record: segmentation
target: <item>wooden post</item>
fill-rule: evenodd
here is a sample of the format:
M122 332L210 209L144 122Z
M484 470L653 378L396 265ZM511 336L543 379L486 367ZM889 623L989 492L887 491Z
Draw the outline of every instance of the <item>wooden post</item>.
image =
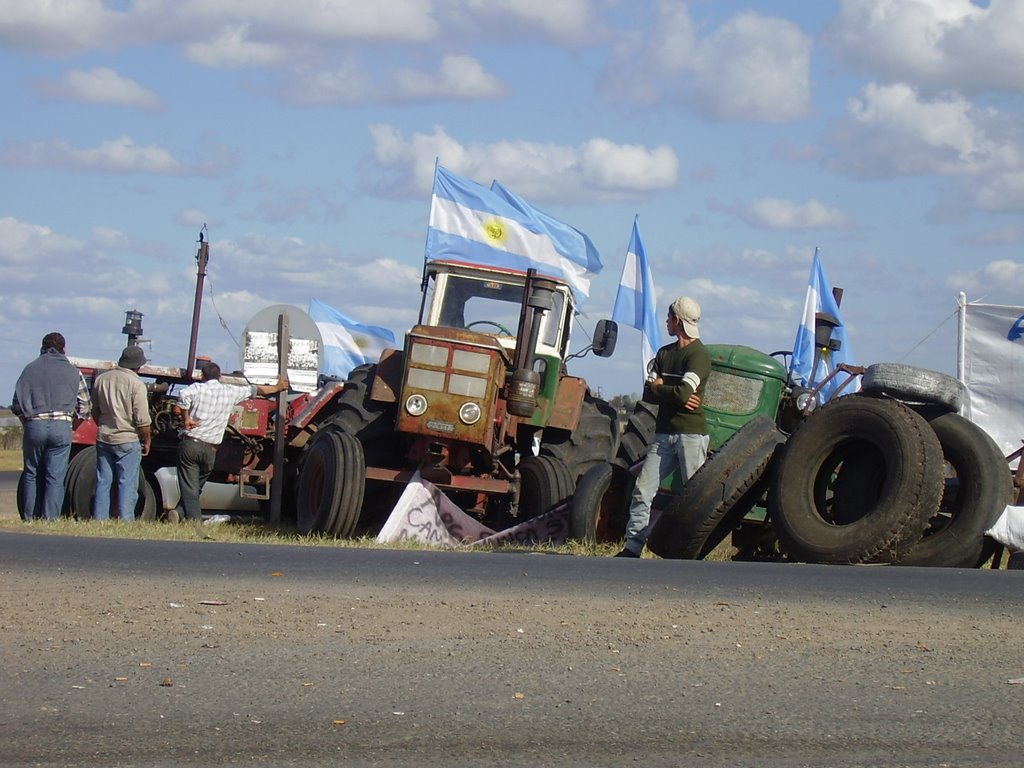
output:
M286 389L277 394L276 422L270 502L270 524L280 524L282 497L284 490L284 452L288 402ZM290 344L290 336L288 316L282 312L278 319L278 380L283 378L287 375Z

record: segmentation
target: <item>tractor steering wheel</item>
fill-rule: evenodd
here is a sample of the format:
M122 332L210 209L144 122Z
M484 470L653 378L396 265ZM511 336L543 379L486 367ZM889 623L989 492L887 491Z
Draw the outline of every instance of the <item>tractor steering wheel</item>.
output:
M510 337L514 336L514 334L501 324L497 322L488 320L477 320L466 325L466 329L471 329L475 326L480 325L489 325L495 327L503 334Z

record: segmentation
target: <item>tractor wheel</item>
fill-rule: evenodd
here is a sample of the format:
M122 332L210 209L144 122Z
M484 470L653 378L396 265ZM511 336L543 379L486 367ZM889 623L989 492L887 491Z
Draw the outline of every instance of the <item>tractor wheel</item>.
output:
M318 433L310 443L300 471L297 492L297 530L301 535L334 531L343 494L342 442L337 430L327 429Z
M546 429L542 434L540 455L560 459L568 468L572 479L576 480L593 466L611 460L615 455L619 437L617 414L615 410L607 401L594 397L586 392L578 425L575 430Z
M573 479L568 468L560 459L550 456L528 456L519 463L518 468L521 478L519 505L520 519L527 519L543 514L569 500L573 493Z
M339 462L335 470L340 477L341 493L338 507L332 526L326 531L337 538L346 538L351 536L359 520L364 497L365 481L365 463L362 446L356 438L346 433L336 432L340 447Z
M628 503L635 479L626 468L614 463L605 462L592 467L579 479L572 500L570 526L570 537L584 542L595 543L608 543L620 541L624 536L628 513Z
M993 524L1013 498L1013 477L1000 448L983 429L955 413L930 413L923 413L939 439L948 471L940 507L921 541L914 545L897 563L903 565L977 568L991 557L996 544L984 534Z
M727 440L684 484L678 496L674 497L652 527L647 543L652 552L666 559L702 559L719 545L761 498L766 488L764 476L778 446L786 439L772 421L764 417L757 417L745 425Z
M957 412L962 408L964 392L963 386L957 379L941 373L917 367L891 363L878 363L868 367L862 377L861 390L867 393L887 395L906 402L942 405L950 411Z
M839 564L890 563L901 559L920 539L941 501L943 482L942 450L938 438L923 418L899 401L851 394L832 401L810 415L793 433L778 461L772 484L770 515L785 551L795 560ZM854 483L842 477L850 462L854 467L881 467L881 479L875 474L871 493L857 490L856 504L849 503Z
M658 405L641 401L637 401L622 434L616 456L618 463L628 468L634 465L645 457L655 432L655 425L658 412Z
M394 429L396 420L396 405L392 403L382 403L371 400L369 394L377 367L374 363L355 367L348 376L344 389L338 399L338 409L320 429L332 426L357 438L362 445L366 463L371 466L397 466L401 457L396 455L397 440Z
M65 484L65 514L84 520L92 519L93 513L92 508L96 485L96 470L97 456L95 446L88 446L75 455L69 463ZM136 520L155 520L158 512L157 498L154 490L140 466L138 474L138 497L134 512ZM112 487L110 511L112 518L116 516L117 500L116 487Z

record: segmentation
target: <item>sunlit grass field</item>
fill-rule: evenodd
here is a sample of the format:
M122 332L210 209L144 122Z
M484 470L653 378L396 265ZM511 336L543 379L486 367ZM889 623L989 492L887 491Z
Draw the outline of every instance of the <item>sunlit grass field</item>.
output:
M0 450L0 471L20 471L22 468L22 454L20 450Z

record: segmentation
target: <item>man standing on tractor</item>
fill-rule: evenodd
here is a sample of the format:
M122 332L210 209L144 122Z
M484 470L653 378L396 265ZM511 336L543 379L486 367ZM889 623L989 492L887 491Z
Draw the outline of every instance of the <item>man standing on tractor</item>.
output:
M705 461L710 440L704 412L701 403L711 368L711 358L699 335L700 305L691 298L683 296L675 300L669 308L666 323L668 334L677 340L659 349L650 367L643 399L659 405L654 438L650 445L632 495L624 547L615 557L637 558L641 556L650 528L651 505L661 483L678 467L685 483Z

